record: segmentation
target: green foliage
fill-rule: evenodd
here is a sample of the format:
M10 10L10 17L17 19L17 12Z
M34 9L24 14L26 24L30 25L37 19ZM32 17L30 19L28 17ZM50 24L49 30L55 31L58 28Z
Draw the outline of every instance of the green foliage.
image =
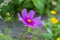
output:
M50 15L50 11L53 10L57 10L59 3L60 5L60 0L54 1L56 0L12 0L10 1L6 0L8 3L5 4L5 2L1 0L0 1L0 7L1 11L0 12L0 16L1 14L4 19L6 16L7 11L8 12L12 15L11 16L14 15L12 16L16 16L19 11L20 13L23 8L27 8L28 10L32 9L36 11L35 12L40 14L41 15L47 14L45 15L49 16Z
M43 33L43 35L45 39L46 40L57 40L58 37L60 37L60 30L59 32L60 28L60 23L59 25L60 22L57 23L59 24L51 24L49 20L47 21L45 21L44 24L45 24L44 27L47 31L47 33Z
M43 14L44 8L44 3L42 1L38 0L32 0L34 4L38 10L41 15Z
M18 38L12 38L12 37L9 33L9 29L7 28L3 31L5 32L0 32L0 40L21 40Z
M13 40L13 38L11 38L11 37L8 33L8 29L6 29L4 33L0 32L0 40Z

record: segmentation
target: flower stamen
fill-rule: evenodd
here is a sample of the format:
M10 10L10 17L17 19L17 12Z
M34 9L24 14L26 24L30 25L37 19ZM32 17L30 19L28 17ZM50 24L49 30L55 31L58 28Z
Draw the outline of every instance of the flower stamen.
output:
M29 19L26 21L30 23L32 21Z

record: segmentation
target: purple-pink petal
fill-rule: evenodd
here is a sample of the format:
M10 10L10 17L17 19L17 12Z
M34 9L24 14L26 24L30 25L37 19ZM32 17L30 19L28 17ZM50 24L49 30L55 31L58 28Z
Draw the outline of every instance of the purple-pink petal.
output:
M40 27L44 24L41 22L35 22L35 26L38 27Z
M18 18L21 22L22 18L21 15L18 13Z
M22 19L21 22L25 24L24 25L28 26L26 25L28 25L24 19Z
M28 17L30 17L32 19L34 16L35 12L32 10L30 10L29 14L28 12Z
M23 9L22 11L22 15L24 18L27 17L27 13L26 9Z
M32 20L36 21L40 21L41 20L41 16L35 18Z
M19 13L18 14L18 18L21 22L22 20L22 23L26 24L26 23Z
M33 28L37 28L42 26L42 22L37 22L33 25L28 25L28 27Z

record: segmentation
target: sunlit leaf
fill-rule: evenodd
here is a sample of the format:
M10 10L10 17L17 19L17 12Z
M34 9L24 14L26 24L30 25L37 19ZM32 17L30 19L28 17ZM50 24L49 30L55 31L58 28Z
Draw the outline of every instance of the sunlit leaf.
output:
M44 3L39 0L32 0L35 6L39 11L39 12L42 16L44 9Z

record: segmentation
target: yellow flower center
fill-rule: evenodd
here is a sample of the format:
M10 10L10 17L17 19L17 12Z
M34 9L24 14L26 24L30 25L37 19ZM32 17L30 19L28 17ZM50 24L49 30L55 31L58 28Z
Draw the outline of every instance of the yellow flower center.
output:
M32 21L29 19L26 21L30 23Z
M60 40L60 38L57 38L57 40Z

